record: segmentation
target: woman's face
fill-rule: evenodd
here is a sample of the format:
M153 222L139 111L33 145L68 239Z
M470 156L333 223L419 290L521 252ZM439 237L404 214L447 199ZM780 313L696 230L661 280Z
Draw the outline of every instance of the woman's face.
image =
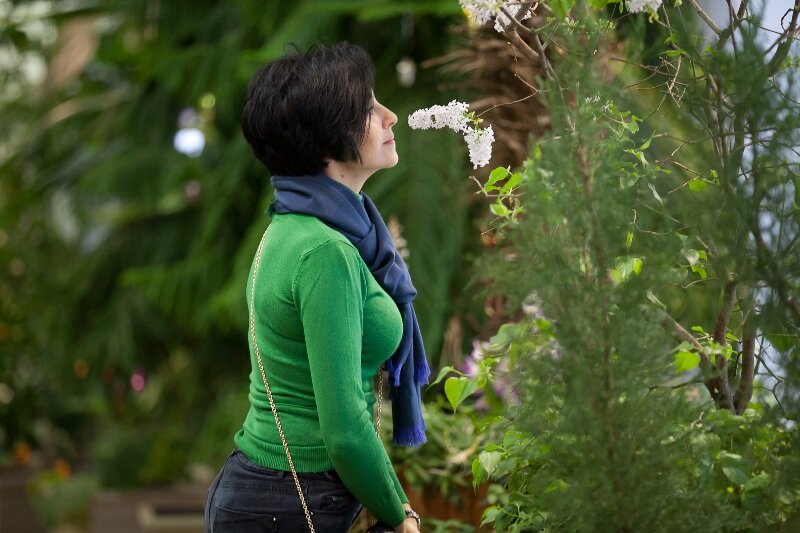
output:
M361 166L366 170L373 171L393 167L399 162L391 127L397 123L397 117L394 113L377 101L373 95L373 107L367 119L367 128L365 138L359 149L361 160Z

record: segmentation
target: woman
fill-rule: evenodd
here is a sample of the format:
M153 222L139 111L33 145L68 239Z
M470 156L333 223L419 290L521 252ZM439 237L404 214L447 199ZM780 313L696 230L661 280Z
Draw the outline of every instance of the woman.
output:
M234 440L236 446L210 488L206 508L206 531L304 531L310 521L318 532L346 532L363 506L391 531L418 533L419 517L411 508L373 425L374 394L372 380L384 362L389 372L395 443L414 446L425 441L419 393L429 373L411 301L416 294L407 271L376 208L361 189L373 172L398 164L392 129L398 118L373 97L373 65L363 49L343 42L331 47L317 46L306 53L295 53L266 65L251 80L242 118L243 133L256 156L271 173L276 195L269 212L274 218L256 253L246 292L251 315L250 411Z

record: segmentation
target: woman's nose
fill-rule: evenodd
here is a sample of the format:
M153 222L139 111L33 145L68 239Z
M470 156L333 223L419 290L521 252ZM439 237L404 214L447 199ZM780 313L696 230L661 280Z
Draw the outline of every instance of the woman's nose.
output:
M392 111L387 108L386 109L386 116L384 120L385 127L389 127L393 126L397 123L398 119L398 117Z

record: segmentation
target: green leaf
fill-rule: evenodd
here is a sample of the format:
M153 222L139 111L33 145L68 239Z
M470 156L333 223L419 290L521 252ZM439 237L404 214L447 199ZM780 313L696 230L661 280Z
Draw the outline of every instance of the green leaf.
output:
M701 191L707 188L707 181L697 178L696 178L689 181L688 186L689 189L696 192Z
M498 167L492 170L486 183L486 187L493 185L497 182L501 180L506 178L510 173L509 169L505 167Z
M666 305L657 298L654 293L650 290L648 290L646 294L646 296L650 302L654 304L658 307L664 310L666 310Z
M506 347L516 339L516 332L517 324L513 323L508 323L500 326L496 334L490 338L489 343L490 348L494 350L498 350Z
M507 217L511 212L499 199L498 201L490 205L490 210L494 215L502 217Z
M693 266L692 265L691 270L699 275L701 279L707 279L707 272L704 267L697 265L698 266Z
M771 476L767 473L762 471L762 472L752 477L745 482L743 486L743 492L749 492L766 489L772 482Z
M721 451L717 457L717 461L728 480L735 485L742 485L747 482L749 478L748 473L748 467L746 462L741 455Z
M698 332L704 334L706 333L702 326L697 325L693 325L690 329L693 331Z
M510 175L508 180L501 189L501 193L508 193L512 190L519 185L522 179L522 174L517 172Z
M633 232L632 231L628 231L626 237L626 248L630 248L632 244L634 236Z
M460 404L471 394L477 389L477 385L470 379L462 376L463 377L451 377L446 380L444 390L447 398L454 411L455 412Z
M656 190L653 184L648 184L649 187L655 199L662 205L664 204L663 200Z
M490 477L496 469L499 463L502 456L501 452L497 451L487 452L489 451L484 451L480 453L478 458L481 465L486 471Z
M560 19L566 18L575 2L575 0L553 0L547 5L552 11L555 16Z
M640 275L643 267L643 262L642 258L636 257L634 258L633 259L633 266L632 270L635 274Z
M482 465L480 460L477 458L472 461L472 472L473 478L472 484L475 490L485 478L487 473L485 468Z
M699 251L691 249L684 251L684 255L691 266L696 266L700 259Z
M451 366L443 366L440 370L435 380L431 383L430 383L429 387L435 385L441 381L445 376L451 372L458 372Z
M499 518L504 515L504 511L500 507L496 505L492 505L484 510L482 517L481 525L485 525L494 522Z
M680 351L675 354L674 359L675 369L677 373L682 373L695 368L700 364L700 357L698 353L687 351Z

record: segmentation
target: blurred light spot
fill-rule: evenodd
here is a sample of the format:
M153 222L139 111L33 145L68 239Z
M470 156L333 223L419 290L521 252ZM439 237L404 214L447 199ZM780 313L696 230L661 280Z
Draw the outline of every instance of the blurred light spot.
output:
M201 97L200 102L200 106L205 109L211 109L215 106L216 100L214 94L206 93Z
M55 191L51 199L51 212L53 219L55 230L64 241L69 242L74 242L79 236L80 230L78 221L74 211L73 203L71 197L64 189Z
M397 63L396 68L398 79L398 83L403 87L411 87L415 81L417 68L415 63L410 57L404 57Z
M32 453L31 447L27 443L23 442L20 442L15 445L13 453L14 460L17 465L28 465L31 459Z
M70 477L72 472L70 465L66 461L62 459L57 459L54 464L53 469L54 472L59 479L66 479Z
M146 382L144 374L140 371L135 371L132 375L130 379L130 384L133 391L139 393L144 389Z
M85 359L79 358L74 361L73 366L73 371L76 377L80 379L84 379L88 374L89 370L89 366Z
M202 187L200 183L196 180L191 180L187 182L184 188L184 192L186 199L190 202L195 202L200 199L202 192Z
M201 155L204 149L205 143L205 136L199 129L193 128L184 128L177 132L174 139L174 146L175 150L190 157L197 157Z
M0 382L0 404L10 404L14 397L14 392L8 384Z
M20 258L16 257L10 261L9 266L9 270L12 276L16 277L20 277L24 275L26 270L26 266L24 261Z

